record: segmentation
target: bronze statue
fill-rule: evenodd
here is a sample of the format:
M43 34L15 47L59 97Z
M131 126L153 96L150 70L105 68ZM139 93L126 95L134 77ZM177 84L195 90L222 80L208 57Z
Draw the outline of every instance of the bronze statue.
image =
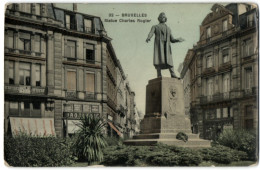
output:
M173 43L185 41L182 38L174 39L172 35L171 36L171 31L170 29L165 23L167 20L165 13L161 12L158 18L158 19L160 23L157 25L152 26L151 30L146 41L148 43L153 35L154 34L155 34L154 47L154 65L157 71L157 77L161 77L161 69L169 69L172 78L177 78L177 77L174 72L172 57L172 54L170 42Z

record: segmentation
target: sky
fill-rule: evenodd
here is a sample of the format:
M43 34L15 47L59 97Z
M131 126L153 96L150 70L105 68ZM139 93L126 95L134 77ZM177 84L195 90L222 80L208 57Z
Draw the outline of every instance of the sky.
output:
M124 71L129 81L131 89L135 92L136 96L135 98L137 109L141 111L144 115L145 111L146 86L149 80L156 78L156 71L153 64L154 35L149 43L145 42L147 36L150 31L152 26L158 24L158 15L162 12L166 13L167 20L166 24L170 27L174 38L182 37L185 41L180 43L175 43L171 45L175 73L179 75L177 70L179 66L183 61L188 50L192 48L199 40L199 27L206 15L211 12L212 3L189 3L182 4L178 3L164 4L156 3L158 4L95 4L78 4L78 12L84 13L101 17L104 26L108 36L112 39L112 43L117 57L120 61ZM105 22L105 19L130 19L138 20L136 19L146 19L151 21L146 23L138 22L131 23L121 22ZM129 13L146 14L146 17L122 17L122 13ZM56 6L72 10L72 4L56 4ZM168 70L163 70L162 75L166 77L170 77L170 74ZM114 17L109 17L110 13L114 14Z

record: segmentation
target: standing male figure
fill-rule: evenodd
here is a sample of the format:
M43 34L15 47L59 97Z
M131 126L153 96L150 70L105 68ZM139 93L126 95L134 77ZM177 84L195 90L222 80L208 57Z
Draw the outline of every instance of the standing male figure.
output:
M157 77L161 77L161 69L169 69L172 78L177 78L177 77L174 72L172 57L171 44L169 43L173 43L185 41L182 38L174 39L172 35L171 36L171 31L170 29L165 23L167 20L165 13L161 12L158 18L158 19L160 23L157 25L152 26L151 30L146 41L148 43L153 35L154 34L155 34L154 47L154 65L157 71Z

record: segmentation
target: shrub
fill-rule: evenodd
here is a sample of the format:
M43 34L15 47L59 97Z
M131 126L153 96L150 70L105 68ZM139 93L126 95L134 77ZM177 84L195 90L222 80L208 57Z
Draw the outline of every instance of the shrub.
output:
M254 160L256 159L256 143L257 145L256 133L254 132L241 129L239 130L224 130L220 135L216 142L220 144L231 148L234 149L246 152L248 156L249 159Z
M185 133L181 132L180 132L176 135L176 139L181 140L185 142L189 141L188 140L188 137Z
M5 136L4 141L4 157L6 161L10 166L25 167L44 167L63 166L70 165L75 161L76 157L74 157L70 148L70 143L68 140L60 138L50 137L43 138L37 137L30 137L25 135L21 135L14 138L10 136Z
M210 148L206 148L200 149L200 152L203 158L203 160L208 161L213 161L217 163L229 164L230 163L233 161L237 161L244 160L246 159L247 155L245 152L241 151L239 151L232 149L231 148L219 145L217 145Z
M105 125L105 124L100 117L98 117L94 114L87 114L89 115L85 115L80 121L79 124L75 124L80 128L77 132L75 137L76 137L75 141L73 144L76 154L80 161L81 160L88 161L89 164L98 161L102 161L103 159L103 149L105 148L107 144L103 133L103 129Z
M201 163L202 159L200 155L196 152L190 149L182 148L160 144L154 146L124 146L126 145L118 146L114 146L106 148L104 154L104 159L103 163L108 166L142 166L146 165L159 166L195 166Z
M112 146L121 145L123 144L123 139L119 137L112 137L106 136L105 139L107 143L108 146Z

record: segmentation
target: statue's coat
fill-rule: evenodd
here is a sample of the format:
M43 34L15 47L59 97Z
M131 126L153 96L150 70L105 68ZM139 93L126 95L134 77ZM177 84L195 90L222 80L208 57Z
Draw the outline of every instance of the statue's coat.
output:
M172 54L170 43L173 42L171 43L179 42L179 40L173 38L173 37L171 34L171 30L166 24L162 23L155 25L151 28L150 34L149 32L148 39L150 39L155 33L154 48L154 58L153 63L155 67L158 67L162 69L166 69L171 68L173 67ZM166 35L163 34L167 33L166 34ZM165 38L165 42L164 40Z

